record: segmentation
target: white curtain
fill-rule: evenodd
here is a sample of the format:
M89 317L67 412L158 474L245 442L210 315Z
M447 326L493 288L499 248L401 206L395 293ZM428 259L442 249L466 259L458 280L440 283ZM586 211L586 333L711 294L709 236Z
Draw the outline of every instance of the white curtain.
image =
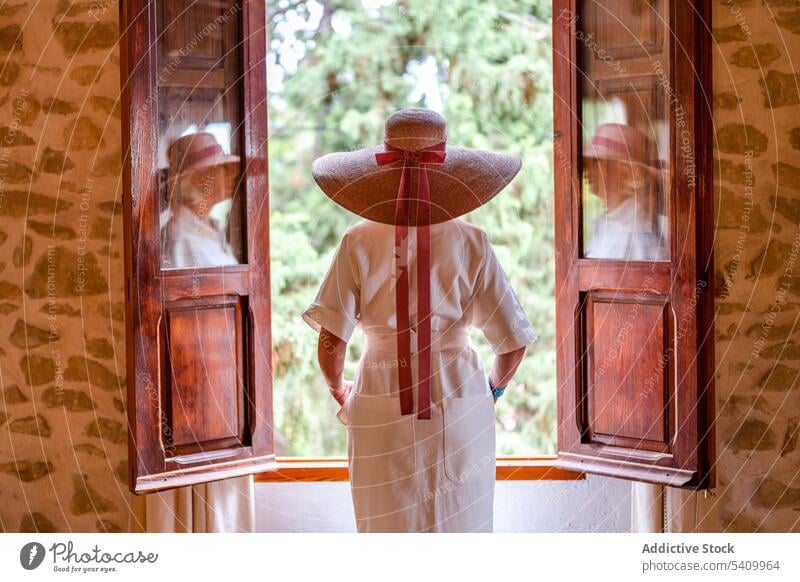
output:
M664 531L664 486L638 482L632 482L631 487L631 532L640 533L658 533Z
M639 482L632 482L631 497L631 532L644 533L660 533L719 532L720 528L716 505L711 496L707 496L703 491L694 491Z
M255 532L254 479L252 475L239 477L179 488L143 496L134 496L129 528L133 532L196 532L200 533Z

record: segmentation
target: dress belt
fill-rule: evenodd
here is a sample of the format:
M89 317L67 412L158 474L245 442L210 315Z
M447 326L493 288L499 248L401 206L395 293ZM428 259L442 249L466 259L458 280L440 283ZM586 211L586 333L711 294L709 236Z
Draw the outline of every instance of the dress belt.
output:
M445 331L431 330L431 351L441 351L451 349L459 349L471 345L469 329L453 329ZM384 334L369 333L365 332L364 335L367 349L396 354L397 352L397 341L395 332ZM418 353L417 334L413 328L411 331L411 354Z

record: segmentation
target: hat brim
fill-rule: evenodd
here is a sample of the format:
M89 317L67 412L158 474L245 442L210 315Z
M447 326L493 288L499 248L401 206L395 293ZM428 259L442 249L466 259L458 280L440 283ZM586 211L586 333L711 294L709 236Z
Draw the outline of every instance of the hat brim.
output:
M201 170L219 166L235 165L239 165L241 161L240 156L224 154L217 156L211 157L189 167L175 174L168 177L167 181L171 183L178 179L194 173Z
M447 144L444 164L427 164L427 170L431 200L431 223L435 224L459 217L487 203L512 181L521 168L521 158L512 154L454 146ZM379 167L374 154L385 150L383 144L352 151L329 153L312 162L312 175L323 192L340 206L366 219L385 224L394 224L396 202L403 165L402 160ZM415 206L414 197L418 172L411 172L411 206L409 214L411 224L415 225Z
M585 149L582 153L582 157L585 159L608 160L626 163L634 164L656 174L661 174L665 169L650 163L644 162L630 158L621 157L617 154L604 150L604 148Z

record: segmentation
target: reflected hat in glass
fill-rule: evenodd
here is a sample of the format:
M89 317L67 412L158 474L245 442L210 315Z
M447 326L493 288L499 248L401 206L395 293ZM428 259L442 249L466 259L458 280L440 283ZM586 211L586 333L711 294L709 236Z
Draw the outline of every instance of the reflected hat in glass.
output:
M597 127L590 141L583 146L583 158L603 159L636 164L654 172L661 170L658 160L653 160L650 155L650 141L645 134L635 127L626 124L610 123L604 123Z
M435 224L455 218L476 209L490 200L512 181L522 166L520 158L512 154L461 147L447 143L446 119L437 112L423 108L407 108L394 112L385 120L384 143L352 151L330 153L315 160L312 165L312 175L323 192L340 206L366 219L387 224L396 224L396 205L402 175L410 179L409 192L416 193L420 172L404 172L405 167L425 166L430 195L430 223ZM411 194L408 224L414 225L416 220L415 204L416 196Z
M225 164L236 164L240 163L240 157L236 155L226 154L214 135L208 132L197 132L175 139L168 147L168 158L170 174L170 180L174 180L198 170Z

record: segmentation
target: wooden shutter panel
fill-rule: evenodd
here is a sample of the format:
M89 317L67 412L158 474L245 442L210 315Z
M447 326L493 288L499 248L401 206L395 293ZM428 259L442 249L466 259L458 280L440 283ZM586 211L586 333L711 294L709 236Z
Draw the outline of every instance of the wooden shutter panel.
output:
M703 0L557 0L554 5L556 279L557 283L558 467L654 483L696 488L713 486L713 257L712 253L713 215L711 175L709 8Z
M274 469L269 281L265 3L245 0L129 0L121 3L124 167L124 198L130 486L137 494Z

